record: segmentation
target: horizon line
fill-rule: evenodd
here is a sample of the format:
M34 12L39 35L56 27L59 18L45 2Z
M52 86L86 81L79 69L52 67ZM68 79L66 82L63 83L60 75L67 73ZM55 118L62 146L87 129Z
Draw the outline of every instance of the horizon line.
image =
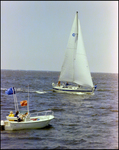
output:
M18 71L38 71L51 72L61 72L59 71L47 70L34 70L30 69L32 70L22 69L0 69L3 70ZM94 72L94 71L90 73L111 73L118 74L118 72L96 72L98 71Z

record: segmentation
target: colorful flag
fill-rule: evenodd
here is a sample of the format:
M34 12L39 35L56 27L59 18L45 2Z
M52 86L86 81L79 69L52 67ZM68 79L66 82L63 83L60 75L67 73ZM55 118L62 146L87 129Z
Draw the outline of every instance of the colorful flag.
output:
M24 100L20 102L21 106L27 106L27 100Z
M13 91L15 95L15 91L14 87L12 88L13 87L9 88L6 92L5 90L5 94L9 95L13 94Z

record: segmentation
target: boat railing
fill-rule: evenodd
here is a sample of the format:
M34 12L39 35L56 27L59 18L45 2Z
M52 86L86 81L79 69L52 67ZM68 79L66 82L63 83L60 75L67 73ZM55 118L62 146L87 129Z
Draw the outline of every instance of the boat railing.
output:
M40 116L44 116L45 115L46 116L50 115L54 115L54 112L51 110L46 110L48 111L44 111L38 112L30 113L30 117Z

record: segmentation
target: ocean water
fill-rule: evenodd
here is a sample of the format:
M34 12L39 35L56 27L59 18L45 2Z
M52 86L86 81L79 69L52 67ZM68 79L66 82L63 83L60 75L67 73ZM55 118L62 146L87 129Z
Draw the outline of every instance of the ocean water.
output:
M52 92L52 82L57 82L59 74L59 72L43 71L37 71L5 70L1 70L1 120L5 120L10 111L15 111L14 104L13 95L5 95L5 90L11 87L15 86L18 103L22 100L27 100L28 92L28 84L29 86L29 90L30 112L49 110L49 109L53 111L56 119L51 120L50 125L42 129L23 130L15 131L1 131L1 149L64 149L118 149L118 74L104 73L92 73L93 81L94 84L97 84L97 89L94 95L63 94L59 93Z

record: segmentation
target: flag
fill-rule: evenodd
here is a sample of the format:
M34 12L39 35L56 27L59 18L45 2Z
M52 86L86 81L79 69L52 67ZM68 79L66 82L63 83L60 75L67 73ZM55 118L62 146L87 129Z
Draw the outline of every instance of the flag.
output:
M27 100L24 100L20 102L21 106L27 106Z
M13 87L9 88L6 92L5 90L5 94L9 95L13 94L13 91L15 95L15 91L14 87L12 88Z

